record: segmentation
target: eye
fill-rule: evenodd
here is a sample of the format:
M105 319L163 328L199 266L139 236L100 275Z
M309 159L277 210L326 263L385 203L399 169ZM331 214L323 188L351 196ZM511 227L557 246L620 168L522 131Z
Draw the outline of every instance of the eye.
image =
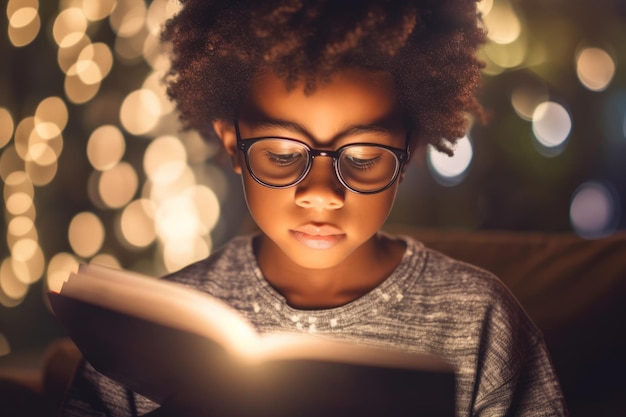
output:
M374 168L383 156L380 150L375 147L369 147L357 146L346 150L343 154L343 161L352 169L361 170L365 171Z
M346 156L346 160L352 167L356 169L365 170L372 169L381 158L380 156L373 158L366 158L368 159L353 157L355 156Z
M280 167L288 166L296 163L302 158L302 154L300 152L286 153L277 153L266 150L265 155L270 162Z

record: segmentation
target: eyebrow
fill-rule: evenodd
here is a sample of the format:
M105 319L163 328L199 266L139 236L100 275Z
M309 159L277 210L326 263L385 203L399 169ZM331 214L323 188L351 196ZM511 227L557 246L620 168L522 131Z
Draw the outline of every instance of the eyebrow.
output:
M254 121L249 123L256 128L266 128L270 129L275 128L284 129L292 132L301 134L309 138L310 140L315 141L316 137L300 124L285 120L268 118L268 119ZM380 135L388 135L392 133L392 130L379 123L373 123L371 124L367 124L351 125L331 138L333 140L365 133Z

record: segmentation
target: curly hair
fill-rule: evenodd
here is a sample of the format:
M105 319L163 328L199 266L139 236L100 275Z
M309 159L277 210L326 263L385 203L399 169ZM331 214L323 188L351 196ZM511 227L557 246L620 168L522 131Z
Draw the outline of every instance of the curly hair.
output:
M166 77L169 97L176 102L184 127L196 129L208 141L214 136L212 121L233 119L252 78L261 67L269 68L291 88L298 82L304 82L306 92L313 92L317 83L327 81L337 70L352 67L389 71L395 79L400 104L414 137L448 154L452 153L452 144L467 132L469 115L482 119L482 110L475 95L480 81L480 72L483 65L475 56L485 38L475 0L183 0L183 6L180 12L166 23L161 39L171 45L172 65Z

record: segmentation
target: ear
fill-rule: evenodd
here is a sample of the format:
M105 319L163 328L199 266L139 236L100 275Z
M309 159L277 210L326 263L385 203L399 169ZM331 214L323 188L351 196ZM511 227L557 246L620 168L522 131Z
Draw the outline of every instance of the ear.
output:
M408 160L403 164L402 169L399 176L399 182L402 182L410 165L415 159L417 156L417 161L423 161L425 156L426 146L422 144L418 137L412 136L410 139L410 145L409 147L410 151Z
M213 122L213 127L217 135L221 141L226 151L230 157L233 166L233 170L240 175L242 171L241 168L240 155L237 146L237 141L235 129L233 123L224 121L220 119Z

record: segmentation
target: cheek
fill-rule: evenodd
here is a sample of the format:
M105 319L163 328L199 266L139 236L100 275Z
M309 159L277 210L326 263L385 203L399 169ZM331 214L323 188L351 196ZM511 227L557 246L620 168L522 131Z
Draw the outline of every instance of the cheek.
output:
M245 199L250 213L257 222L269 217L276 219L280 211L290 199L293 200L293 195L289 194L289 189L276 190L261 185L251 178L247 172L244 172L242 179Z

